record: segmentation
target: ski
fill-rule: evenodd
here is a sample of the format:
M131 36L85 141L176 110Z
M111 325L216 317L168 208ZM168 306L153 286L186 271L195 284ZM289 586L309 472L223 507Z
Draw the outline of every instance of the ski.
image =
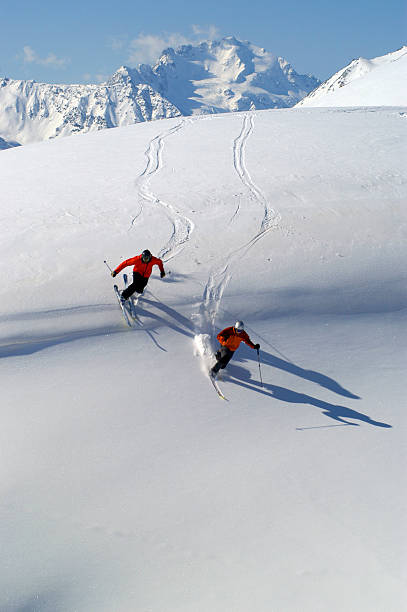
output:
M129 299L129 308L131 317L141 326L143 326L143 323L139 318L137 314L136 308L138 304L138 302L140 298L140 294L139 293L135 299L132 295ZM123 276L124 284L127 289L128 286L128 277L126 273L124 273Z
M222 392L218 384L210 374L209 377L209 378L216 392L220 398L226 401L228 401L224 394Z
M131 321L129 317L129 314L125 305L122 303L120 293L117 285L114 285L114 289L118 302L123 314L123 316L127 324L131 329L132 326Z

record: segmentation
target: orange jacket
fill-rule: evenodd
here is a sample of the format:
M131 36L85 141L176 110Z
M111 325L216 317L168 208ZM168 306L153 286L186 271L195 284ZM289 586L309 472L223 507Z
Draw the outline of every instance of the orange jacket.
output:
M114 270L116 274L126 267L133 265L133 271L139 274L145 278L149 278L152 272L152 268L154 265L158 265L161 272L164 272L164 269L162 260L153 256L149 263L145 263L143 262L140 255L131 258L124 261Z
M221 331L217 336L217 338L221 344L221 345L226 346L229 350L234 351L237 349L242 341L246 343L249 346L254 349L255 345L253 344L248 335L245 331L238 333L234 327L228 327Z

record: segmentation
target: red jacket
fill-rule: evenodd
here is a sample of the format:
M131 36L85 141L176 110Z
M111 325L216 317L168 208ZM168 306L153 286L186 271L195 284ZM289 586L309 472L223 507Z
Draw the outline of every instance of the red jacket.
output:
M114 271L116 274L126 267L133 265L133 271L139 274L145 278L149 278L152 272L152 268L154 265L158 265L161 272L164 272L164 269L162 260L153 256L151 260L147 263L144 263L141 258L141 254L134 257L126 260L121 263Z
M229 350L234 351L237 349L242 341L246 343L249 346L254 349L255 346L250 339L248 335L245 331L238 333L234 327L228 327L221 331L217 336L217 338L222 345L227 347Z

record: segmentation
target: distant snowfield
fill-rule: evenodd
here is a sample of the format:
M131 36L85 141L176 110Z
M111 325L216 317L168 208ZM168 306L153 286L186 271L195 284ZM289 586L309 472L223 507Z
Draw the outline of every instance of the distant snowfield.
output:
M407 228L406 109L310 109L306 108L159 121L7 150L1 153L0 249L1 285L0 345L2 410L0 495L2 567L0 574L0 609L5 611L152 612L343 611L398 612L407 605L405 443L406 283ZM125 327L104 259L112 266L146 248L164 259L168 275L163 281L155 271L138 308L142 326ZM216 331L242 318L252 339L261 344L261 386L256 352L242 345L219 384L229 401L220 401L204 372L195 337L207 333L216 348Z

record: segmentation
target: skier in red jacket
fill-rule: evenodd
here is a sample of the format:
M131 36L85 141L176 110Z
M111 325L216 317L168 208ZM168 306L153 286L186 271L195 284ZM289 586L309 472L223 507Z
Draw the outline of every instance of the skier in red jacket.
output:
M232 357L242 341L252 348L258 350L259 350L261 344L254 344L248 335L244 330L244 325L243 321L237 321L233 327L228 327L218 333L217 338L221 345L220 350L218 350L216 354L217 360L216 364L210 369L210 376L215 378L219 370L220 369L224 369Z
M133 281L126 289L122 291L121 296L122 301L126 300L135 292L142 293L147 284L154 265L159 265L161 279L165 277L165 272L162 260L153 256L149 250L145 250L139 255L122 262L111 274L113 278L123 269L128 266L133 266Z

